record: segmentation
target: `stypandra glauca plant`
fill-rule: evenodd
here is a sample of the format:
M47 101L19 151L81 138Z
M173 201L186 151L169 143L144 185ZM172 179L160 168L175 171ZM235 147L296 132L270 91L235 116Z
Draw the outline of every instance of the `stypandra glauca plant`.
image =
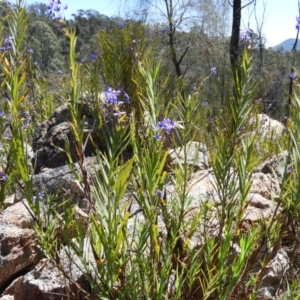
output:
M26 144L26 130L29 124L22 124L22 115L26 106L26 98L29 92L26 83L26 74L25 69L26 61L22 51L24 51L23 44L27 28L29 15L27 15L23 0L19 0L14 7L10 8L8 17L9 35L2 42L3 47L1 57L2 68L4 80L2 86L5 92L7 112L9 116L9 126L6 132L6 136L10 141L10 149L7 155L7 162L6 171L13 175L13 168L18 169L18 176L15 177L18 183L18 188L20 188L31 206L34 208L35 206L32 201L33 195L33 191L30 176L30 171L28 165L28 156Z
M299 224L300 202L300 121L300 117L299 113L300 105L300 93L299 84L295 83L295 89L291 99L291 103L289 109L291 118L288 119L287 128L290 139L289 144L289 150L288 154L284 156L285 162L285 168L282 181L280 198L282 207L282 213L278 216L276 221L277 225L277 233L275 236L282 240L283 237L290 236L294 243L291 246L291 253L293 253L291 265L294 265L299 249L299 237L300 229ZM284 282L284 292L279 299L299 299L299 286L300 280L298 274L294 274L290 279L287 275Z
M166 98L167 80L160 74L161 62L154 61L147 44L143 26L134 24L119 24L112 33L102 30L99 37L102 53L98 55L96 65L84 65L78 62L75 51L76 35L70 28L64 28L70 42L70 76L65 78L64 100L69 110L69 123L73 137L66 151L69 156L70 166L78 178L88 204L83 221L78 221L76 214L77 206L70 204L68 200L57 202L55 196L47 198L43 227L39 224L35 228L41 247L45 254L57 267L67 282L72 282L70 267L82 273L88 288L76 282L66 293L69 299L168 299L257 299L261 283L270 263L277 253L285 234L293 232L299 233L299 226L296 221L299 214L299 198L300 120L298 114L300 107L299 96L295 95L291 109L292 117L287 126L290 136L289 155L286 159L286 167L281 184L281 193L272 216L253 225L244 223L245 212L248 205L251 182L257 155L254 143L257 137L256 128L247 133L244 129L249 119L256 119L252 109L253 93L256 87L251 77L251 60L246 48L243 54L241 66L235 78L235 85L230 104L230 126L216 127L218 133L214 138L215 145L211 160L212 170L201 170L199 174L207 176L214 187L214 191L198 200L188 196L194 174L190 167L190 148L201 134L200 124L201 86L194 94L185 97L179 86L172 99ZM27 18L20 1L10 16L11 48L0 55L11 120L12 155L13 162L20 172L20 184L35 213L39 216L34 199L26 155L23 145L25 138L19 111L26 98L26 75L21 46L26 30ZM89 179L84 152L86 143L92 140L90 128L86 131L86 118L82 113L86 90L96 119L92 129L98 129L105 143L105 149L97 149L93 168ZM297 291L296 280L287 284L283 299L295 299ZM169 150L182 153L183 161L174 166L168 162ZM71 161L78 160L79 169L75 168ZM105 90L103 99L98 94L100 90ZM91 79L83 78L87 73ZM126 99L129 103L119 104ZM125 99L117 99L121 94Z
M215 149L212 160L213 169L215 176L215 205L215 211L218 221L218 230L211 234L204 235L205 240L200 252L202 257L201 271L198 279L201 287L201 299L257 299L260 286L265 275L269 271L268 267L281 245L282 239L291 226L294 213L299 212L298 201L291 196L297 197L295 192L291 192L292 188L296 183L291 181L287 175L290 171L286 171L282 185L282 193L271 218L267 220L261 219L260 223L247 229L244 219L246 209L249 204L249 194L255 159L254 144L257 135L255 130L249 133L241 134L242 128L247 126L247 121L254 117L252 110L252 93L255 87L251 80L251 60L248 55L247 48L243 54L242 64L235 81L235 89L230 107L232 122L229 128L220 131L215 140ZM294 126L292 131L293 145L298 145L297 134ZM297 156L297 147L292 147L293 157ZM284 213L279 213L284 206ZM297 100L294 105L298 107Z

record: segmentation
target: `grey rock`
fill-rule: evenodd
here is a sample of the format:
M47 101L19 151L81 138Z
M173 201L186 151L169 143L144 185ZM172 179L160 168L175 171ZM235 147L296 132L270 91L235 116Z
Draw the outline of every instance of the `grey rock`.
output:
M34 221L32 217L34 215L29 206L27 200L23 199L25 200L18 202L7 208L0 213L0 224L4 226L4 225L15 226L23 229L28 228L32 228Z
M4 291L3 295L13 295L15 300L41 300L60 300L64 298L68 294L79 300L84 298L80 293L76 285L72 285L72 291L70 284L68 289L67 287L68 281L67 282L59 271L49 260L45 258L40 261L35 267L34 269L23 276L21 276L14 280L8 288Z
M191 141L193 142L189 142L186 146L186 160L184 151L185 153L184 147L179 147L175 149L171 149L169 152L169 164L172 166L178 166L182 165L186 163L189 168L194 172L201 170L207 169L210 167L209 158L209 153L207 147L203 144L199 142Z
M68 164L68 158L64 148L69 145L70 150L73 161L77 161L78 157L74 135L72 133L69 124L71 119L67 104L63 105L57 109L49 119L40 124L36 124L33 140L33 149L35 153L35 156L32 160L35 175L38 173L44 168L54 168ZM105 151L105 140L93 117L91 104L84 103L79 105L81 118L84 120L84 141L88 140L86 147L84 152L85 156L92 156L95 152L95 144L100 151ZM102 130L111 131L113 122L115 122L112 115L107 115L106 121L102 125Z
M281 137L285 129L284 125L278 121L271 118L267 115L265 114L258 114L254 117L251 117L248 122L248 124L253 125L255 125L256 129L255 131L257 132L261 140L262 139L270 139L275 140Z
M42 172L38 174L32 176L32 183L34 188L39 191L43 191L50 194L57 195L58 199L70 199L72 204L78 203L80 208L86 208L87 204L84 192L74 172L74 170L77 174L81 173L80 167L78 163L72 164L73 172L70 166L63 166L51 169L46 169ZM92 181L91 180L94 173L97 168L97 159L94 157L88 157L85 159L87 174L88 172L88 180ZM23 198L22 192L18 191L17 190L16 197L19 200Z
M271 262L267 269L268 269L267 274L263 277L261 285L259 291L260 296L264 296L265 298L263 299L274 299L275 294L278 292L278 288L282 285L286 274L290 267L290 260L288 255L286 251L282 248L281 248Z
M13 194L11 195L6 197L3 203L3 207L4 209L14 204L15 202L15 194Z
M256 168L254 172L258 172L266 174L269 174L280 184L283 178L288 160L289 156L289 153L286 149L285 151L281 153L278 155L274 155L269 158L264 162ZM291 162L290 161L287 170L291 166Z
M31 229L24 229L11 225L4 225L0 224L0 289L4 287L14 276L20 272L22 272L38 263L43 257L43 255L37 246L35 232Z

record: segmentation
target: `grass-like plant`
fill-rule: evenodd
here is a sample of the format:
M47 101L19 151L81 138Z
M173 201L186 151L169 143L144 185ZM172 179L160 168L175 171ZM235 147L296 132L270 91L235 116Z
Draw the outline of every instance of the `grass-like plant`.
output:
M75 216L77 205L71 205L68 198L58 202L55 195L36 196L33 189L25 142L31 139L32 130L25 130L22 112L33 104L26 98L30 94L36 102L36 110L48 117L54 108L51 97L45 90L45 82L34 77L33 65L25 51L24 42L28 19L23 1L19 0L9 13L10 36L2 38L3 50L0 55L4 90L7 100L4 115L8 116L10 136L1 155L2 167L0 200L2 204L10 185L18 184L33 210L40 247L61 272L66 281L73 280L60 261L60 254L65 253L70 265L76 264L91 286L88 291L76 284L85 299L258 299L259 290L272 260L276 255L286 234L293 233L295 240L299 241L297 220L300 208L299 200L300 180L300 141L299 96L295 93L291 108L291 117L287 125L288 142L279 143L278 149L288 144L289 152L282 181L277 183L282 188L273 215L268 219L262 219L249 228L245 223L245 213L248 208L252 174L259 160L256 131L247 132L249 118L255 119L254 95L256 86L251 76L251 59L245 46L240 68L235 77L228 115L222 117L229 121L226 127L216 120L214 130L208 134L204 129L203 117L209 117L201 99L201 86L191 95L182 94L182 84L178 80L177 91L166 91L168 79L160 75L161 61L154 59L147 41L146 26L136 23L120 24L111 32L103 28L99 34L99 47L101 51L85 64L76 59L76 31L60 21L70 42L69 71L63 78L61 96L69 111L69 126L73 137L72 144L66 145L70 168L76 173L88 203L85 220L80 223ZM188 164L189 154L189 142L209 137L210 143L214 194L195 200L200 203L195 208L191 203L189 180L193 174ZM92 141L92 130L102 135L106 149L96 149L92 175L88 173L85 150L88 141ZM287 277L281 299L296 299L298 278ZM169 150L181 146L183 160L175 166L168 164ZM85 103L90 105L95 121L87 132L82 108ZM0 130L7 130L4 120L0 115ZM78 160L80 173L74 167L73 160ZM19 175L12 175L15 166ZM72 290L67 293L72 300Z

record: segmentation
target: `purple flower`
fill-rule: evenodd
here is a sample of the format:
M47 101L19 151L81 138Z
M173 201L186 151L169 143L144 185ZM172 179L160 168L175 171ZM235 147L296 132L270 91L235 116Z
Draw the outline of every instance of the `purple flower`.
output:
M119 23L118 25L120 29L123 29L125 26L125 24L123 23Z
M294 70L290 72L289 77L293 80L295 80L297 77L297 72L295 72Z
M251 40L252 36L254 32L252 29L248 29L246 32L242 31L240 33L240 38L243 42L247 42L247 41Z
M217 71L215 66L213 66L210 70L212 75L216 75Z
M0 114L0 118L4 118L5 116L5 115L4 111L1 111Z
M91 61L95 61L97 59L97 55L93 53L89 53L89 57Z
M0 183L5 182L3 181L7 180L8 176L3 172L0 172Z
M163 134L167 135L171 134L174 128L178 126L178 125L174 120L170 118L168 119L163 119L161 116L160 120L156 126L155 125L151 125L155 133L154 138L154 139L158 140L162 140L163 138Z
M9 129L7 128L4 132L4 136L6 140L11 140L11 133Z
M41 200L44 198L44 192L42 191L38 193L38 199ZM32 201L34 203L36 203L37 197L35 196L33 196Z
M22 129L24 130L27 130L29 124L26 122L22 125Z
M13 37L9 36L10 37L6 37L3 41L3 47L2 45L1 50L6 51L10 50L12 47L12 41Z
M163 136L162 138L162 135L157 135L159 134L155 133L154 138L156 140L162 140Z
M158 189L156 189L155 194L162 198L163 196L163 191L162 191Z
M160 31L164 34L166 34L168 32L167 29L165 29L165 28Z
M11 44L13 38L14 37L10 36L8 37L7 37L4 39L3 44Z
M62 7L61 5L62 4L61 0L49 0L49 4L47 6L48 11L49 9L49 14L52 19L62 20L62 8L65 10L69 7L66 5Z
M34 50L30 48L30 49L27 50L28 54L34 54Z
M52 9L56 12L60 12L61 8L57 5Z
M114 105L120 105L124 102L119 100L119 96L123 96L126 104L130 104L130 98L121 86L118 91L113 89L108 85L105 89L106 102L109 104Z
M0 48L2 49L0 50L7 51L11 49L11 46L4 46Z
M165 119L159 122L158 123L158 127L164 131L168 133L171 133L172 131L177 125L170 117L169 119Z
M105 89L105 94L107 103L113 105L117 105L121 104L118 98L120 94L120 92L119 90L115 90L113 89L109 86L108 85Z

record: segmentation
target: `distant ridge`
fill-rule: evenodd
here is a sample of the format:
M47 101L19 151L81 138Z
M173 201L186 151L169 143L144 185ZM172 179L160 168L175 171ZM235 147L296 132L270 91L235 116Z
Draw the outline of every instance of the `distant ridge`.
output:
M290 51L292 48L295 42L295 39L293 38L289 38L291 39L288 39L273 47L274 50L280 50L278 49L283 48L284 51ZM300 50L300 39L298 39L297 48L297 50Z

